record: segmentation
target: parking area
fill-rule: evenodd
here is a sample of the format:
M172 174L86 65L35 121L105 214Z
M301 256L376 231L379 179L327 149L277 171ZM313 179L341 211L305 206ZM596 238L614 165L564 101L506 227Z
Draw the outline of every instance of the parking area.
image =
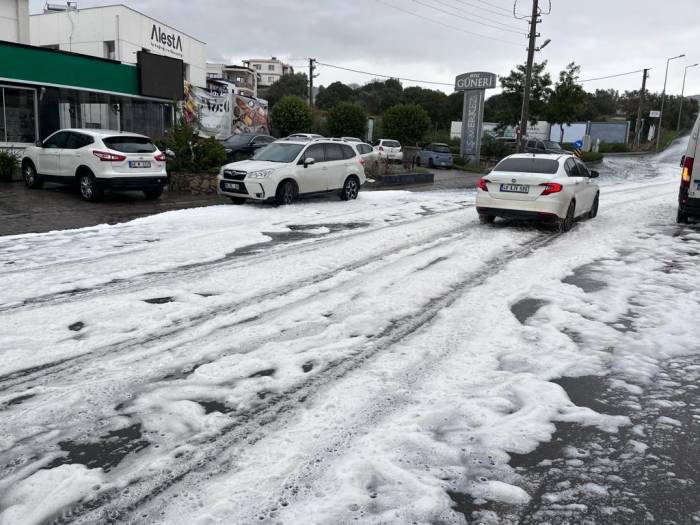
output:
M124 192L107 194L102 202L90 203L82 200L77 189L60 185L48 184L41 190L29 190L20 182L0 184L0 235L9 235L86 227L102 224L112 224L129 221L141 217L173 210L215 205L228 203L228 200L217 195L196 195L178 192L166 192L158 200L146 200L141 192ZM434 184L379 187L375 184L366 184L363 190L390 190L403 189L414 191L454 190L474 187L480 175L454 170L436 170Z

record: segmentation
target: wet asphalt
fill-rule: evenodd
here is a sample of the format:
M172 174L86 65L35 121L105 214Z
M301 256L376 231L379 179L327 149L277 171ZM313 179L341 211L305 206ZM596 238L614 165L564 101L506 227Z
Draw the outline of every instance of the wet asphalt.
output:
M126 222L137 218L174 210L206 206L230 204L228 199L217 195L194 195L187 193L165 191L159 199L152 201L146 200L141 192L116 192L106 194L103 202L91 203L82 200L76 188L47 182L42 190L29 190L20 182L0 183L0 236L44 232ZM453 190L473 188L479 175L453 170L436 170L434 184L395 186L381 186L367 182L362 191L401 189L414 191ZM337 199L335 195L329 194L328 199Z

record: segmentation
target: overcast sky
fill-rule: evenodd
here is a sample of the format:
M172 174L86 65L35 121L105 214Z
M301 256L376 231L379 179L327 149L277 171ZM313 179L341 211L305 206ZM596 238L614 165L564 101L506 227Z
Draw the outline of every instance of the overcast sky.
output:
M526 22L512 18L513 0L254 0L125 0L127 5L208 43L208 60L240 63L241 59L275 56L291 63L297 71L308 71L307 59L311 56L324 63L381 74L452 84L457 74L470 71L488 71L502 75L526 59ZM548 37L553 41L536 56L538 61L546 59L553 78L570 61L582 65L581 79L601 77L651 67L648 89L662 91L667 57L685 53L687 57L671 62L667 92L680 94L684 67L700 61L700 23L682 23L686 17L698 14L698 0L552 0L551 14L542 17L539 44ZM316 85L327 85L337 80L362 84L370 80L371 76L320 66ZM627 76L584 83L586 89L639 89L642 73ZM686 94L700 94L700 67L688 70ZM118 3L107 0L78 0L79 8ZM517 0L518 10L524 14L531 9L531 0ZM45 0L30 0L31 13L41 12ZM418 84L450 91L450 87ZM548 8L548 0L540 0L544 8ZM404 86L416 84L404 80Z

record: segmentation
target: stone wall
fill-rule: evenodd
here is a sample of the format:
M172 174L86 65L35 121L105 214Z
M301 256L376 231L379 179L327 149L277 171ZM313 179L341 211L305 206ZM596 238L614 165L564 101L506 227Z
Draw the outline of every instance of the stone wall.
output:
M168 175L170 179L169 186L170 191L190 193L195 195L202 194L215 194L217 191L217 174L207 173L177 172L172 172Z

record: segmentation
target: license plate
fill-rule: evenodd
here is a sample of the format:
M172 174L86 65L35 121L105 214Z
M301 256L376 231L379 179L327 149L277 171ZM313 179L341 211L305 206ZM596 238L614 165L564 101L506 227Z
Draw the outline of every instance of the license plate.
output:
M151 162L149 161L129 161L129 167L132 168L150 168L151 166Z
M241 184L229 182L224 182L224 190L235 191L239 191L242 189Z
M529 191L529 186L525 185L504 184L500 184L500 192L526 193L530 192Z
M442 164L440 165L445 166L446 163L444 161L440 163Z

